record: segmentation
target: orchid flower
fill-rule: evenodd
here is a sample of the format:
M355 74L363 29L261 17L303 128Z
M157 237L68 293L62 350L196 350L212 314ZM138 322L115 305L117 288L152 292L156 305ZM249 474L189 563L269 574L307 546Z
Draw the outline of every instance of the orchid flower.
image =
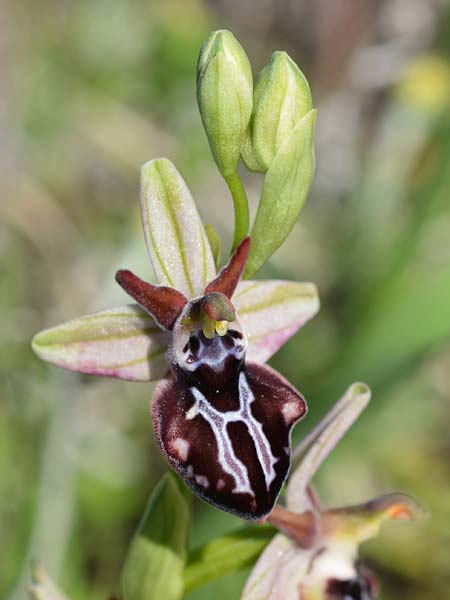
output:
M263 363L292 335L317 312L319 305L316 288L313 284L282 281L240 281L250 247L250 238L244 239L224 268L217 274L210 245L190 192L182 178L168 159L156 159L143 165L141 176L141 211L146 243L158 285L146 283L128 270L119 270L115 279L138 304L126 305L79 318L36 334L33 349L42 359L70 370L137 381L161 380L153 394L152 413L156 437L169 462L194 492L209 503L247 519L261 519L272 510L289 469L290 461L290 435L293 425L307 413L305 399L283 377Z
M411 498L400 494L385 495L362 504L341 508L325 510L321 508L317 494L311 484L312 477L345 432L368 404L371 391L362 383L352 385L327 415L294 452L294 460L301 458L300 464L288 481L286 499L286 508L276 506L268 520L280 531L266 548L258 560L247 582L241 600L371 600L377 597L378 589L376 580L372 573L357 564L358 548L360 543L377 535L382 522L388 519L412 519L424 513Z

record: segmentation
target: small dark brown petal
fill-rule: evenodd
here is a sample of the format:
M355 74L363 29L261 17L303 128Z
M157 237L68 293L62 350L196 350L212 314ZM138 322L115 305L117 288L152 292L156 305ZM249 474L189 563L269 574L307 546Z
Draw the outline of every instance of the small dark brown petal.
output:
M230 299L232 296L240 280L243 273L250 249L250 237L246 237L239 245L230 259L227 265L224 266L216 278L209 283L205 289L205 294L212 292L220 292Z
M127 270L119 270L116 274L116 280L123 289L132 297L136 300L140 306L152 315L160 326L165 329L172 329L175 321L181 312L187 301L186 297L180 292L172 288L164 286L156 286L142 280L131 272Z
M266 366L250 364L245 367L227 370L214 389L210 384L202 385L202 377L195 386L188 384L182 376L171 376L160 382L153 395L152 410L156 436L162 449L172 466L194 492L210 504L246 519L260 520L271 512L288 472L290 463L290 434L292 427L306 412L306 403L300 394L276 372Z

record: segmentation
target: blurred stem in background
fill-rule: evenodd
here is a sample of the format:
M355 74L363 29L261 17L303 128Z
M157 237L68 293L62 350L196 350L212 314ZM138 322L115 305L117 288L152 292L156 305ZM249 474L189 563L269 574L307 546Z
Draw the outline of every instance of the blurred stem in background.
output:
M22 600L30 578L30 564L38 556L45 556L45 565L50 572L59 573L63 566L75 520L75 492L76 470L79 435L76 424L79 420L78 412L80 407L73 397L73 385L69 384L70 379L75 380L74 376L62 376L54 383L52 396L57 400L51 410L50 420L44 441L35 514L29 544L15 591L10 596L10 600Z

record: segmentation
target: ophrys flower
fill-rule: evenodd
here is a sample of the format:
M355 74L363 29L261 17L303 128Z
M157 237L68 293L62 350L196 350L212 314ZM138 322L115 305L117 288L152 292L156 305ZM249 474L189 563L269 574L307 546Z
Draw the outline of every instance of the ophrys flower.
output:
M375 577L357 562L359 544L377 535L381 523L388 519L413 519L423 512L412 499L400 494L389 494L359 505L327 510L321 508L317 494L311 484L311 479L325 458L368 403L371 391L363 384L354 384L310 435L306 437L294 453L297 459L301 456L301 463L290 478L287 488L286 507L276 507L268 519L281 533L276 535L261 555L247 583L242 596L242 600L372 600L378 596L378 588Z
M250 244L249 239L244 240L222 271L217 276L210 246L190 193L180 175L167 159L158 159L145 164L142 171L142 217L148 250L159 285L146 283L128 271L118 271L117 278L120 284L138 303L87 316L42 332L34 338L33 347L39 356L60 366L82 372L138 380L163 379L155 390L152 406L155 430L160 446L172 465L195 493L214 505L248 519L261 519L272 509L289 469L291 428L306 412L305 400L287 381L263 363L319 309L314 285L279 281L240 282Z

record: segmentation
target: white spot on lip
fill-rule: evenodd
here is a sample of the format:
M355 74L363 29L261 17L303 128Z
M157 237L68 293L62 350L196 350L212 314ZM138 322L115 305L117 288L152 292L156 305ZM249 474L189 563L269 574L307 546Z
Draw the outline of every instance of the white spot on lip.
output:
M207 477L200 475L195 475L194 477L197 484L201 486L201 487L208 488L209 486L209 481Z
M285 421L286 425L288 425L293 421L298 418L299 414L297 403L293 402L289 402L283 406L282 409L282 414Z
M224 479L220 478L217 482L216 487L217 491L221 491L225 486L225 482Z
M181 461L187 461L190 445L188 441L182 438L176 438L172 443L172 447L173 451L177 454Z
M194 479L197 484L198 485L204 488L208 488L209 486L209 481L207 477L202 475L197 475L194 473L193 466L189 465L187 469L187 474L189 478Z

